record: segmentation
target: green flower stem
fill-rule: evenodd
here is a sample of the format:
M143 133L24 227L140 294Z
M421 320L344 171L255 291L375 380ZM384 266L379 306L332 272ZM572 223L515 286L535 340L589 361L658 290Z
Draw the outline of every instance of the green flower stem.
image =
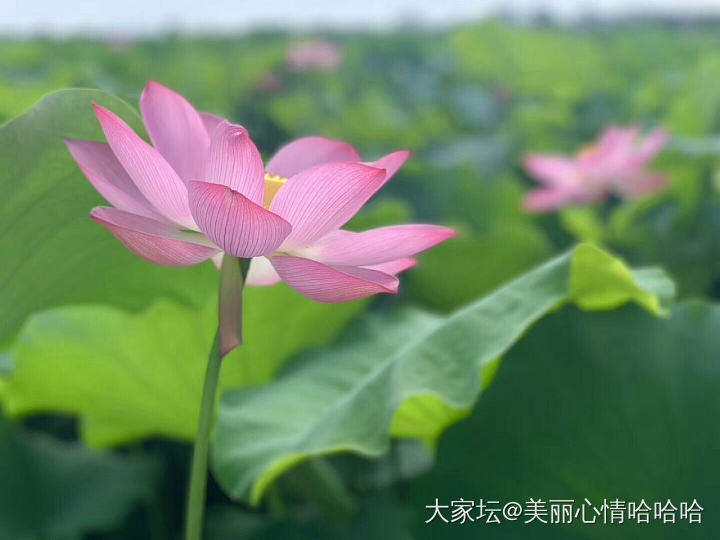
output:
M185 540L201 540L206 488L208 454L213 413L222 357L219 352L219 330L215 336L208 360L202 397L198 428L193 451L187 506Z
M242 342L242 292L250 261L249 259L241 259L225 254L222 262L219 291L219 316L218 327L208 359L199 415L198 428L193 451L187 502L185 540L201 540L206 490L209 445L222 357Z
M311 501L331 515L341 520L349 519L355 510L357 505L354 497L345 485L342 477L328 460L319 456L306 461L293 470L293 474L287 475L282 487L292 496L298 496L304 500ZM278 489L280 485L274 484L268 490L266 498L271 515L276 516L277 500L281 494Z
M318 492L325 498L325 503L327 507L332 509L336 515L342 518L347 519L351 516L356 506L356 503L353 497L346 487L341 476L327 460L320 457L318 457L309 461L307 466L311 479L309 483L315 483L319 488Z

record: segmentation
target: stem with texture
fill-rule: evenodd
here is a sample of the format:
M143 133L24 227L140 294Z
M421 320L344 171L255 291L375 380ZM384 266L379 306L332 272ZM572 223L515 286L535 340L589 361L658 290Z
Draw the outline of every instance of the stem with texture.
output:
M222 357L242 342L241 322L242 318L242 289L250 260L236 258L225 254L221 270L219 293L219 318L218 327L208 359L200 407L197 432L194 444L189 484L186 515L185 540L201 540L205 502L209 447Z

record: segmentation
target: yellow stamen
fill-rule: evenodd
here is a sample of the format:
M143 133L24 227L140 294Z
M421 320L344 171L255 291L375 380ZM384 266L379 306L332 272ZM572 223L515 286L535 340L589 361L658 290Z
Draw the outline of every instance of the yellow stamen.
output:
M589 144L584 146L580 148L579 154L581 157L588 158L594 156L599 150L598 145L594 144Z
M287 182L287 178L277 175L272 174L265 172L265 187L263 205L266 209L268 209L273 198L282 185Z

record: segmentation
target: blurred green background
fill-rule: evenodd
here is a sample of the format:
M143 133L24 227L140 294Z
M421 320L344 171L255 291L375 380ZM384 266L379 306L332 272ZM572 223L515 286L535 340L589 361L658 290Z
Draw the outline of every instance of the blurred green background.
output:
M717 538L720 531L718 400L720 311L712 302L720 296L720 24L627 23L558 27L548 23L525 26L493 20L441 30L401 29L385 33L350 32L303 35L263 31L238 37L171 35L154 39L0 38L0 124L22 114L46 93L62 88L97 88L135 105L144 83L151 78L182 93L199 109L220 114L246 126L265 157L290 138L314 133L350 141L369 160L400 147L413 150L411 159L350 225L359 229L408 221L432 221L457 227L458 236L420 256L418 266L402 276L400 295L339 306L315 306L283 286L248 292L247 346L224 367L224 388L267 388L312 362L337 359L377 316L421 326L411 317L443 317L579 242L589 240L619 255L633 267L661 265L674 280L681 303L664 319L632 306L595 314L568 307L552 312L517 340L474 408L463 410L432 451L413 440L396 438L379 458L340 454L305 462L281 476L258 506L234 502L213 480L208 499L207 538ZM68 104L65 117L39 110L5 131L5 141L31 148L17 163L5 152L6 181L61 177L81 190L70 216L56 205L65 200L48 187L35 206L19 195L8 199L18 211L50 215L65 227L53 247L21 236L7 213L2 219L2 338L3 400L8 419L0 427L0 537L9 539L130 538L167 539L179 537L197 387L211 333L215 270L208 264L198 269L167 269L129 260L118 243L83 217L98 200L59 146L59 134L96 133L88 112L78 116ZM673 137L653 166L669 175L669 188L638 201L614 200L537 216L523 212L519 199L533 184L518 163L525 151L573 152L611 122L667 127ZM426 508L436 499L602 498L699 500L705 508L704 525L600 526L425 525ZM288 63L288 51L302 41L328 39L340 52L338 65L297 68ZM83 252L72 239L90 235L106 258ZM298 412L277 403L277 414L291 419ZM114 446L111 454L86 448Z

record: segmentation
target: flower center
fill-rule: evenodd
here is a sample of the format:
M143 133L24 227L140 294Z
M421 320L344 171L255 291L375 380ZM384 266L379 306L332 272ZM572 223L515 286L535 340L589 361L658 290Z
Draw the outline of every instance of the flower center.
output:
M589 144L582 147L579 152L579 157L587 159L592 158L599 153L600 147L596 144Z
M266 172L264 177L265 181L265 186L263 202L264 208L269 208L271 202L278 190L286 183L288 179L284 177Z

